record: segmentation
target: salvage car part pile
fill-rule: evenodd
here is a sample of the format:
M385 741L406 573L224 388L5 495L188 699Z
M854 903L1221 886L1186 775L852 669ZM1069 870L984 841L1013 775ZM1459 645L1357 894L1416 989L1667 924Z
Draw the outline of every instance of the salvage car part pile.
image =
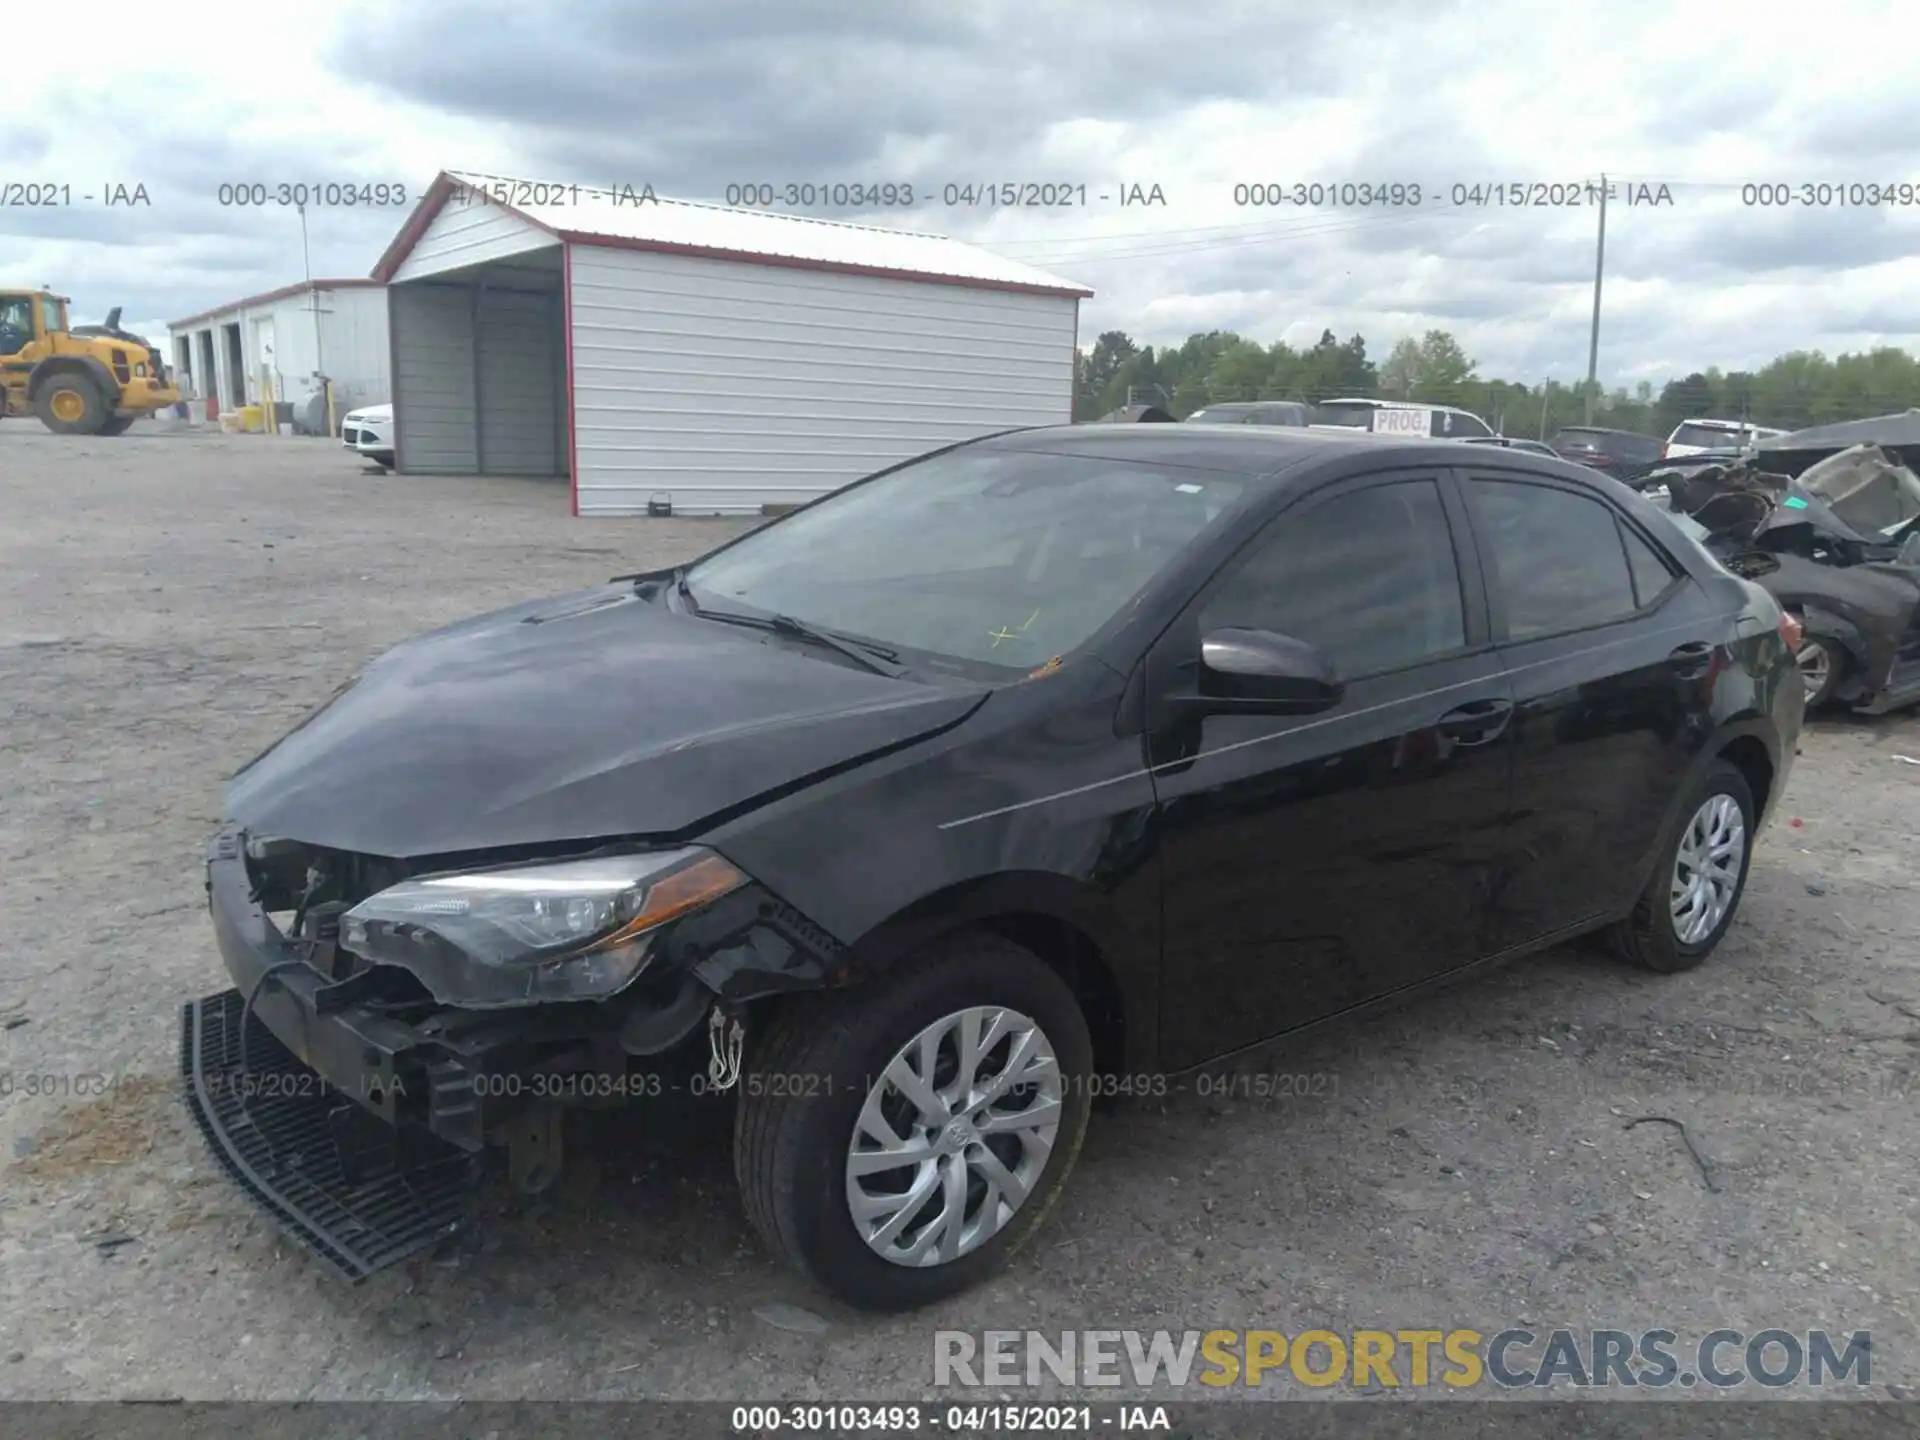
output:
M1654 470L1643 491L1704 529L1706 547L1731 571L1764 587L1805 625L1806 638L1800 656L1810 704L1839 699L1874 714L1920 701L1920 479L1895 454L1874 445L1858 445L1828 457L1793 479L1744 463Z

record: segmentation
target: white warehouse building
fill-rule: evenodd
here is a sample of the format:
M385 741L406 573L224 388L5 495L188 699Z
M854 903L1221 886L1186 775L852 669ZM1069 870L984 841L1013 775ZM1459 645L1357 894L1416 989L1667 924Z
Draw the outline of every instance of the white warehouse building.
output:
M291 402L299 415L319 390L321 376L332 382L336 418L354 407L388 402L389 339L386 290L376 279L318 279L233 302L169 323L169 359L182 393L198 401L215 400L222 411L263 400L262 380L270 384L276 401Z
M879 469L948 444L1009 428L1070 421L1082 286L949 238L610 192L441 174L373 272L388 288L398 471L440 474L504 474L569 478L576 515L753 515L807 502Z

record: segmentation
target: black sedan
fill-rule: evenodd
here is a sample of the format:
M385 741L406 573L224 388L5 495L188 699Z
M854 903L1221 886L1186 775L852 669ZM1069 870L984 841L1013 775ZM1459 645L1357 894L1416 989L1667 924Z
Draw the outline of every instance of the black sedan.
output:
M1270 427L1076 427L1021 431L949 448L866 479L678 568L518 606L411 640L384 655L236 778L206 867L214 932L235 987L185 1007L182 1063L193 1113L225 1167L338 1272L365 1275L457 1228L478 1156L502 1155L514 1182L537 1191L560 1173L566 1109L687 1102L729 1119L745 1211L769 1246L855 1305L898 1310L951 1294L990 1273L1041 1225L1073 1166L1096 1094L1167 1094L1240 1052L1586 932L1607 931L1628 958L1662 973L1698 965L1734 920L1757 831L1785 788L1804 702L1791 619L1630 492L1587 468L1499 448Z

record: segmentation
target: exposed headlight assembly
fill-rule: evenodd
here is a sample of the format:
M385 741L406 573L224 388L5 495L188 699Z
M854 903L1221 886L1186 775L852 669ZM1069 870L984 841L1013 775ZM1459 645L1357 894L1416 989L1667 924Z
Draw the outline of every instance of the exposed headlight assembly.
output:
M670 851L511 867L407 880L372 895L341 917L340 945L367 960L407 968L442 1003L470 1008L503 1008L540 1002L603 999L618 992L646 966L657 927L716 900L747 882L742 872L708 849L694 847Z

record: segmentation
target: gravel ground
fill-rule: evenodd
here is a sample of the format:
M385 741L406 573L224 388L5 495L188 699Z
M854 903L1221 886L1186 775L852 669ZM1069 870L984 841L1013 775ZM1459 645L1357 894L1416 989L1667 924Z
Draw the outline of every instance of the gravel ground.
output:
M1587 949L1555 951L1407 1011L1298 1044L1276 1069L1331 1076L1328 1095L1297 1101L1173 1098L1097 1116L1075 1181L1027 1260L996 1283L910 1319L876 1320L841 1310L760 1253L736 1204L723 1137L666 1126L605 1138L552 1199L489 1198L487 1219L457 1247L348 1288L321 1274L216 1173L178 1102L173 1077L180 1003L226 986L204 917L200 847L221 816L222 780L371 655L407 634L477 611L692 555L738 529L734 521L576 521L553 483L380 476L328 443L139 428L120 440L61 440L15 420L0 426L0 1018L0 1069L13 1078L0 1115L0 1395L31 1398L918 1398L930 1395L934 1329L1238 1328L1587 1327L1871 1330L1875 1395L1915 1383L1920 919L1911 861L1919 804L1920 720L1830 718L1811 724L1778 821L1763 838L1739 923L1701 971L1665 979L1629 971ZM1684 1121L1704 1169L1670 1126L1625 1123L1655 1113ZM28 1095L29 1076L53 1076L66 1094Z

